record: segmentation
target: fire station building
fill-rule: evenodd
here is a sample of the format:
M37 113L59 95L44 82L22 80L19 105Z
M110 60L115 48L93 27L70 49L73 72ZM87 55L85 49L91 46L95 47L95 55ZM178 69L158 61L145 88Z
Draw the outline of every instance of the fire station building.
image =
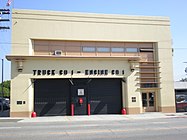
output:
M171 39L170 26L170 21L168 17L158 17L115 15L84 13L58 12L54 11L20 10L14 9L12 13L12 47L11 54L6 56L11 62L11 102L10 117L30 117L32 112L36 112L38 116L53 116L76 115L113 114L121 114L122 110L127 112L127 114L137 114L147 112L175 112L175 98L173 80Z

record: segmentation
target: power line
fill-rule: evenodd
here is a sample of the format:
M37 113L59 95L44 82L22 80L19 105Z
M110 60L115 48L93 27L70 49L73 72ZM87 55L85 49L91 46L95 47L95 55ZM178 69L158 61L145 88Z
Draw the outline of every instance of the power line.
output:
M0 9L0 16L1 14L0 22L8 22L11 20L8 18L2 18L4 14L5 15L9 15L10 14L10 10L8 9ZM5 26L1 25L0 28L0 30L4 30L9 29L11 28L9 26Z

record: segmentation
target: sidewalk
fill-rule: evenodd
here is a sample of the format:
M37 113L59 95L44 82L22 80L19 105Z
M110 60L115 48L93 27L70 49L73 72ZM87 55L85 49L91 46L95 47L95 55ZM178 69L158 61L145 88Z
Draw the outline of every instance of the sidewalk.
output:
M168 113L154 112L152 113L148 113L132 115L100 115L82 116L57 116L45 117L27 118L16 118L4 117L0 117L0 122L17 122L21 123L38 122L66 122L83 121L107 121L112 120L110 121L121 120L137 120L150 119L167 118L179 118L177 117L183 118L187 118L187 112L181 113Z

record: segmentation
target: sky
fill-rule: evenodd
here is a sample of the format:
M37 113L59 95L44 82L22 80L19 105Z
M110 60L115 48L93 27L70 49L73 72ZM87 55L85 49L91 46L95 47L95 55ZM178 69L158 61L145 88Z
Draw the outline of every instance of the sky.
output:
M113 14L132 15L155 16L166 16L170 18L171 24L172 44L172 48L174 48L173 60L174 80L177 81L183 78L187 78L187 73L184 71L187 66L187 59L187 0L14 0L9 8L22 9L51 10L56 11L77 12L96 13ZM0 30L0 59L4 59L4 80L11 80L11 70L10 62L6 60L5 55L10 54L11 48L11 29L9 30ZM8 0L0 0L0 9L7 8L6 4ZM2 77L1 72L2 74L2 62L0 62L0 76ZM11 23L0 23L0 25L7 25L11 26ZM2 19L7 17L11 19L11 15L9 16L3 16Z

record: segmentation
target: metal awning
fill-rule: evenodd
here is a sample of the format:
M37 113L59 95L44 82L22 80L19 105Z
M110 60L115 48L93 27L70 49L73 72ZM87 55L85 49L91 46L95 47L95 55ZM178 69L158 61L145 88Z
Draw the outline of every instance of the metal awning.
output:
M51 55L53 56L49 55L8 55L6 56L7 60L11 61L14 60L56 60L71 59L110 59L108 60L112 59L110 60L115 59L123 60L132 61L140 61L140 56L88 56L90 57L86 56L61 56Z

